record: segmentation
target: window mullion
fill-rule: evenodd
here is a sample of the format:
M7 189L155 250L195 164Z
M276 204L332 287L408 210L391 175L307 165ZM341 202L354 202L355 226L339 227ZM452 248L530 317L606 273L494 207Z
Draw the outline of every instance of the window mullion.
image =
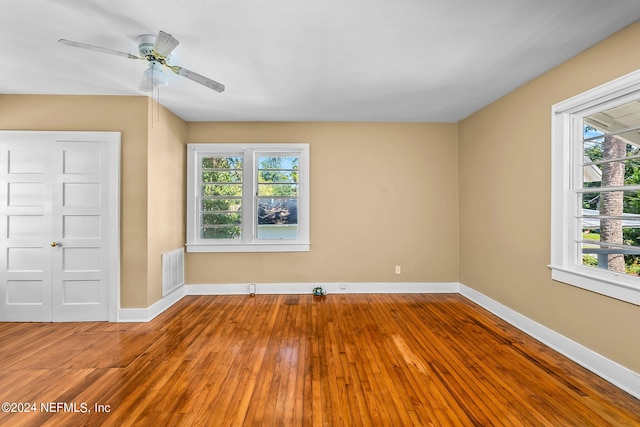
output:
M623 162L631 160L640 159L640 155L630 155L632 156L627 156L623 157L607 159L608 160L602 160L590 162L586 162L582 163L582 166L601 165L607 164L610 163Z
M576 193L593 193L616 192L640 191L640 183L635 185L624 185L612 187L587 187L576 189Z
M570 162L570 188L573 190L568 197L571 211L567 212L569 218L567 226L566 245L565 244L566 251L565 258L571 262L577 264L581 264L582 252L581 246L575 242L580 239L582 234L581 221L578 217L582 214L582 203L580 190L583 188L583 169L581 165L583 162L583 133L582 131L584 124L583 118L576 116L572 116L569 139L570 152L569 150Z
M255 188L255 157L254 150L246 149L244 153L244 167L243 171L244 175L243 188L243 211L242 219L243 241L246 243L253 243L255 240L254 233L255 235L253 223L254 222Z

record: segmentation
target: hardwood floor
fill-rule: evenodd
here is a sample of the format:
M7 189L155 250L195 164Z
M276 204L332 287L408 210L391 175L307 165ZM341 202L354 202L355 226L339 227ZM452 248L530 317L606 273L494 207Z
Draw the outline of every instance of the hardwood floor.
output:
M0 402L15 402L13 409L32 413L0 413L0 425L67 426L190 425L201 426L267 425L320 426L451 426L529 425L540 426L640 426L640 401L620 390L458 295L440 294L367 295L356 294L319 297L308 295L208 296L186 297L150 323L0 324Z

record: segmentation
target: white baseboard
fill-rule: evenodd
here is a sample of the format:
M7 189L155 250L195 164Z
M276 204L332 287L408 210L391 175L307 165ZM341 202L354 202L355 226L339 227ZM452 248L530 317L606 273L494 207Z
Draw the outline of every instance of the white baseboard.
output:
M261 283L255 284L255 294L311 294L314 288L321 287L329 294L376 293L457 293L459 284L455 282L432 283L412 282L390 282L386 283L377 282L373 283ZM250 283L244 284L204 284L186 285L186 295L245 295L250 293Z
M147 308L120 308L118 314L118 322L148 322L153 319L176 303L186 295L186 288L183 286L178 288L155 303Z
M329 294L368 293L458 293L499 317L519 329L635 397L640 398L640 374L633 371L607 358L537 322L458 282L428 283L415 283L411 282L393 283L376 283L261 283L255 284L255 294L310 294L315 287L322 287ZM244 284L207 284L185 285L146 309L119 309L119 322L148 322L166 310L186 295L246 295L250 293L250 283Z
M607 358L572 340L537 322L460 283L459 290L460 294L501 318L522 331L543 343L611 383L634 396L640 399L640 374L633 371Z

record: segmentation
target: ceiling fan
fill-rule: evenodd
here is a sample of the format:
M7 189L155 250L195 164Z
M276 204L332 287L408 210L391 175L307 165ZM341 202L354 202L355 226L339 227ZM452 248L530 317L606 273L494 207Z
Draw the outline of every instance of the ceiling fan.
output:
M197 73L182 67L169 64L171 52L178 46L179 41L170 34L163 31L159 31L158 35L146 34L138 36L138 48L139 56L128 53L93 45L64 39L60 39L59 42L67 46L81 48L103 53L121 56L133 59L146 60L149 64L148 69L144 71L142 80L139 87L140 91L150 92L156 87L166 86L169 80L168 76L162 72L165 67L177 74L205 86L218 92L222 92L226 89L224 85Z

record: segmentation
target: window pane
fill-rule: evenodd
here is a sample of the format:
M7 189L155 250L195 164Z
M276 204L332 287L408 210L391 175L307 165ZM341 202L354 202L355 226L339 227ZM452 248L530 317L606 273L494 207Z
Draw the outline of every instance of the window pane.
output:
M243 156L209 156L202 158L201 180L202 184L200 197L202 197L200 202L201 212L200 216L201 238L210 239L235 239L241 237L241 224L242 220L241 205L243 177L242 171L243 163Z
M640 183L640 161L636 157L640 156L640 102L634 101L596 113L584 118L583 145L584 166L583 164L584 187L610 187L636 185Z
M299 158L292 156L279 157L267 156L260 156L258 159L258 196L299 196L299 175L298 168Z
M237 239L241 237L241 226L210 226L201 228L201 238L206 239Z
M232 199L223 198L219 199L208 199L202 200L201 209L203 211L226 211L239 212L241 208L241 199Z
M241 217L240 213L220 212L222 213L209 213L201 215L201 223L205 226L209 225L230 224L241 224Z
M640 126L640 101L635 100L628 103L624 104L593 114L586 118L589 124L593 127L609 134L619 132L623 130Z
M298 175L299 175L297 170L264 170L260 169L259 172L259 183L298 183Z
M258 222L257 229L258 239L297 239L298 235L298 219L297 215L298 207L298 200L290 198L260 198L258 201Z
M242 171L203 171L202 178L203 183L242 183Z
M582 233L582 264L623 273L637 275L640 269L640 191L613 191L612 192L590 193L583 194L583 207L580 222Z
M243 165L243 161L242 156L213 156L209 157L202 157L202 170L209 169L242 169Z
M634 176L640 169L640 163L639 159L632 159L634 160L614 161L604 164L597 165L588 163L583 166L584 188L611 187L619 187L633 185L637 185L640 177Z
M282 170L299 170L299 157L295 156L258 156L258 170L273 170L277 171Z
M582 213L585 223L590 224L589 228L599 227L599 223L593 222L599 220L598 216L616 217L619 216L624 222L625 227L635 223L640 216L640 191L619 191L599 192L594 187L594 192L582 193Z
M612 137L608 137L597 141L591 141L585 142L583 171L583 188L596 187L610 187L635 185L640 184L640 157L640 149L634 145L626 143L620 139Z
M297 223L292 225L258 225L257 231L258 239L297 239L298 233L298 227Z
M582 253L581 260L582 265L598 268L634 276L640 275L640 248L630 246L621 248L599 243L594 240L594 243L581 243L581 249Z
M599 130L592 125L593 121L593 117L586 117L585 119L585 123L583 137L584 140L588 140L597 138L605 135L605 132Z
M299 190L299 156L258 156L258 178L257 235L258 239L298 239L298 222L297 213Z
M242 184L204 184L202 187L202 191L201 195L205 197L212 196L231 196L242 197Z
M299 188L298 184L258 184L258 196L290 196L297 197Z

